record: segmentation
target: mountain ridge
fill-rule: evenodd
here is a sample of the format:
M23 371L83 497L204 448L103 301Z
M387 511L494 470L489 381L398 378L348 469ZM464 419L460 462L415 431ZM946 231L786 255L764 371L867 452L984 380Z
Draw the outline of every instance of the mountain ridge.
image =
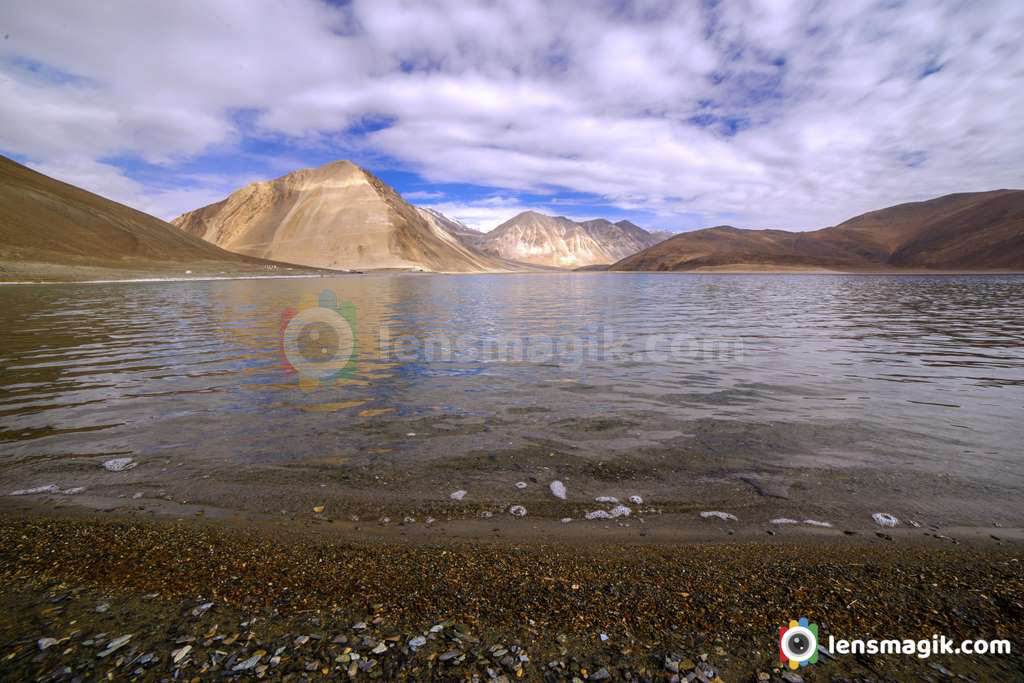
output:
M614 223L606 219L593 219L585 221L575 221L564 216L552 216L531 210L519 213L484 235L479 242L482 251L506 258L545 266L571 269L611 263L654 244L659 240L649 232L627 221Z
M134 275L221 273L310 272L309 268L296 268L290 264L238 255L198 239L155 217L43 174L4 156L0 157L0 278L84 279L88 277L124 277Z

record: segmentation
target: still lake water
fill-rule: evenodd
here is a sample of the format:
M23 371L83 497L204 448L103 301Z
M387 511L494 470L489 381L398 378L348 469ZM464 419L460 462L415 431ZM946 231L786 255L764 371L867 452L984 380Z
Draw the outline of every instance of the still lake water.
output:
M698 473L828 467L950 474L1024 491L1024 276L921 276L568 274L480 275L375 274L316 279L4 286L0 290L0 474L13 484L41 484L56 476L71 485L74 473L115 456L162 463L165 479L168 464L187 462L188 476L309 462L406 465L503 449L526 453L533 449L608 460L670 462L672 473ZM327 289L355 307L355 369L306 392L281 362L281 312Z

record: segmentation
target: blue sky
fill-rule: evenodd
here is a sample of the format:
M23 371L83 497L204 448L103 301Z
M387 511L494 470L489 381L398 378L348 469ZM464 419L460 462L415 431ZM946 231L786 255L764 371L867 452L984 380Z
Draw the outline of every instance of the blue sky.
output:
M431 206L478 229L489 229L526 208L579 218L627 218L646 227L678 231L726 223L741 227L801 229L824 227L867 210L953 192L1024 186L1024 2L992 0L983 3L850 0L846 2L554 2L479 3L468 0L345 2L244 0L168 3L68 3L9 0L0 7L0 152L47 173L167 219L220 199L247 183L347 157L378 175L414 203Z

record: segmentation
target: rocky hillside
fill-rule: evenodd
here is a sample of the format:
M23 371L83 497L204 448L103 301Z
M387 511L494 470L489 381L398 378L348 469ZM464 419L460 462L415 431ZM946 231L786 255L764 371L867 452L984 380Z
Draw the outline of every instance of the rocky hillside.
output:
M0 279L50 279L75 280L95 278L198 274L227 274L304 271L309 269L292 269L288 265L231 253L181 231L159 219L32 170L0 155Z

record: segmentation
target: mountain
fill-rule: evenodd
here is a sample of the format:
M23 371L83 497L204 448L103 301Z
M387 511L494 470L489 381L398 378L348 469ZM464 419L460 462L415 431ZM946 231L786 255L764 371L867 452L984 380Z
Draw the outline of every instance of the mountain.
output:
M299 170L270 181L250 184L217 203L183 214L172 222L184 231L234 252L317 267L336 268L388 268L456 272L475 272L510 269L505 261L480 253L459 240L443 226L438 215L422 211L405 202L392 188L370 173L347 161L336 161L314 169Z
M87 279L93 277L125 278L142 275L192 274L255 273L290 271L309 272L307 268L295 269L290 265L233 254L185 233L159 219L37 172L0 155L0 279Z
M833 227L807 232L791 232L779 230L746 230L723 226L679 234L614 264L610 270L713 270L717 269L756 270L791 269L871 271L878 270L1024 270L1024 190L996 190L988 192L953 194L926 201L902 204L857 216Z
M454 237L465 245L478 250L484 238L484 233L470 228L460 221L448 217L436 210L417 206L416 208L425 219Z
M551 216L526 210L484 235L479 247L482 251L509 259L551 267L574 268L613 263L629 255L657 243L658 238L627 221L615 223L602 219L576 222L564 217Z

